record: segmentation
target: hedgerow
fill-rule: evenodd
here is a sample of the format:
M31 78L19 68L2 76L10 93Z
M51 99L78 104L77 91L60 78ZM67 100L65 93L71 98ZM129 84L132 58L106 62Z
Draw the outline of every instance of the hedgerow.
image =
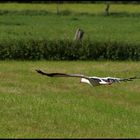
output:
M16 60L43 60L41 59L50 60L133 60L137 61L140 60L140 48L139 44L126 43L120 42L112 42L108 41L104 42L99 42L85 41L79 42L68 40L52 40L54 41L48 40L30 40L26 41L22 40L16 41L18 40L14 41L10 41L0 42L0 59L3 60L11 59Z

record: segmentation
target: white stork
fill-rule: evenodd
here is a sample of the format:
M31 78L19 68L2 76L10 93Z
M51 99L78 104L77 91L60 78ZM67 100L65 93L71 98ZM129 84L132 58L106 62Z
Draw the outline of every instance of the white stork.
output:
M140 77L136 77L136 76L128 78L123 78L107 77L99 77L93 76L91 77L79 74L73 74L57 73L46 73L40 70L36 70L39 74L51 77L76 77L81 78L80 82L82 83L86 83L92 86L107 85L111 85L113 83L119 83L123 81L125 82L127 81L131 81L135 79L140 79Z

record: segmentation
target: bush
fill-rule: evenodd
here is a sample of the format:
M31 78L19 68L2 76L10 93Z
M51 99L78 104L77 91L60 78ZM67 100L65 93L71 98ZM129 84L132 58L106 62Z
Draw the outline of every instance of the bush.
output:
M39 60L43 59L48 60L136 60L140 60L140 46L137 44L128 44L120 42L112 42L108 41L104 42L94 42L88 41L78 42L67 40L57 40L53 41L47 40L30 40L26 41L7 41L3 43L1 41L0 46L0 59L3 60L9 59L22 60Z

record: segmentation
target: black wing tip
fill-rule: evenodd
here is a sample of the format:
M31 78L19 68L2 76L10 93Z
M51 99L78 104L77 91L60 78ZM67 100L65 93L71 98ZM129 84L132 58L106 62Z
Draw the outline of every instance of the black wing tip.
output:
M46 73L38 69L36 69L36 72L43 75L50 76L48 77L52 77L56 74L54 73Z
M41 73L42 73L42 71L38 69L36 69L36 72Z
M43 75L48 75L42 71L38 69L36 69L36 72Z
M134 77L126 78L125 78L121 80L125 82L129 81L133 81L135 79L140 79L140 77L136 76L132 76Z

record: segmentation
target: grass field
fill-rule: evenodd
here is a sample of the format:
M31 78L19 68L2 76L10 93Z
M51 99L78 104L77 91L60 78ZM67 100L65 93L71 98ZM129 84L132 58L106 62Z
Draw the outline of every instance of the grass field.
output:
M59 16L55 15L51 16L50 15L42 16L33 16L33 17L26 15L27 16L19 15L8 16L2 15L4 16L0 16L0 25L1 23L0 30L1 30L0 35L0 39L1 41L6 40L30 40L28 39L40 40L44 39L51 40L56 39L54 40L66 39L73 40L74 38L75 33L76 29L80 27L82 29L85 31L84 39L88 39L94 41L112 41L125 42L136 43L140 43L139 39L140 33L138 29L140 28L140 18L134 17L124 17L120 18L108 17L102 17L80 16Z
M86 75L107 76L128 77L136 75L139 75L140 62L112 62L72 61L0 61L0 107L1 105L0 114L1 118L0 121L0 137L4 138L77 138L139 138L140 136L139 129L140 131L140 100L139 102L140 94L140 80L136 80L132 82L117 84L110 86L91 87L88 85L79 83L79 79L75 78L54 78L44 77L36 73L34 69L41 69L47 72L81 73Z
M40 11L41 10L51 12L56 14L57 4L40 4L34 3L30 4L24 3L0 3L0 9L2 10L15 11L32 10L36 10ZM104 12L105 8L106 8L106 4L68 4L64 3L66 4L59 4L59 10L62 11L68 10L69 11L77 13L100 13ZM121 12L136 13L140 13L140 5L138 4L111 4L110 7L110 11L113 12Z
M77 28L83 29L85 33L84 38L85 40L100 41L111 41L135 43L140 43L139 39L140 33L139 31L140 27L140 20L139 15L135 16L106 16L78 15L74 14L66 15L59 15L48 13L50 14L38 14L41 10L45 10L51 12L51 9L56 8L56 4L25 4L7 3L5 4L0 4L0 10L7 10L9 14L5 13L0 15L0 42L7 40L10 40L10 42L13 40L26 40L30 39L39 40L45 39L50 40L54 40L66 39L73 40L74 38L75 32ZM100 13L105 5L101 4L73 4L67 5L69 4L64 4L61 6L70 9L72 13L75 11L79 12L81 11L88 14L92 12L94 13L98 12ZM120 4L116 5L112 5L111 8L118 12L123 12L120 10L125 10L125 12L130 13L140 13L140 5L131 5L133 4L123 5ZM22 14L17 13L20 11L27 11ZM18 11L12 14L12 10ZM31 13L32 9L34 12L33 16Z
M96 61L45 61L44 59L41 61L0 61L0 117L0 138L140 138L140 80L136 80L131 82L118 83L110 86L106 86L92 87L88 85L80 83L80 79L76 78L54 78L44 77L36 73L35 69L41 69L47 72L79 73L84 75L105 77L109 76L114 77L130 77L136 75L140 75L140 65L139 61L135 62L131 61L102 61L104 60ZM12 50L18 59L18 52L22 52L23 56L30 54L29 58L35 53L36 49L30 49L31 46L39 47L43 44L36 44L41 40L45 40L46 45L48 40L54 41L54 51L55 49L55 44L61 40L69 40L73 42L75 32L78 27L85 31L84 37L85 43L92 41L95 46L97 42L107 42L111 48L111 42L116 42L117 45L122 46L122 51L127 45L139 47L140 41L140 17L140 4L111 4L110 10L113 14L109 16L104 15L105 4L59 4L61 15L56 15L56 4L30 4L4 3L0 3L0 46L2 58L12 58L11 51ZM131 53L139 57L139 52L133 51L128 47ZM107 54L112 54L110 50ZM124 53L119 52L120 56Z

